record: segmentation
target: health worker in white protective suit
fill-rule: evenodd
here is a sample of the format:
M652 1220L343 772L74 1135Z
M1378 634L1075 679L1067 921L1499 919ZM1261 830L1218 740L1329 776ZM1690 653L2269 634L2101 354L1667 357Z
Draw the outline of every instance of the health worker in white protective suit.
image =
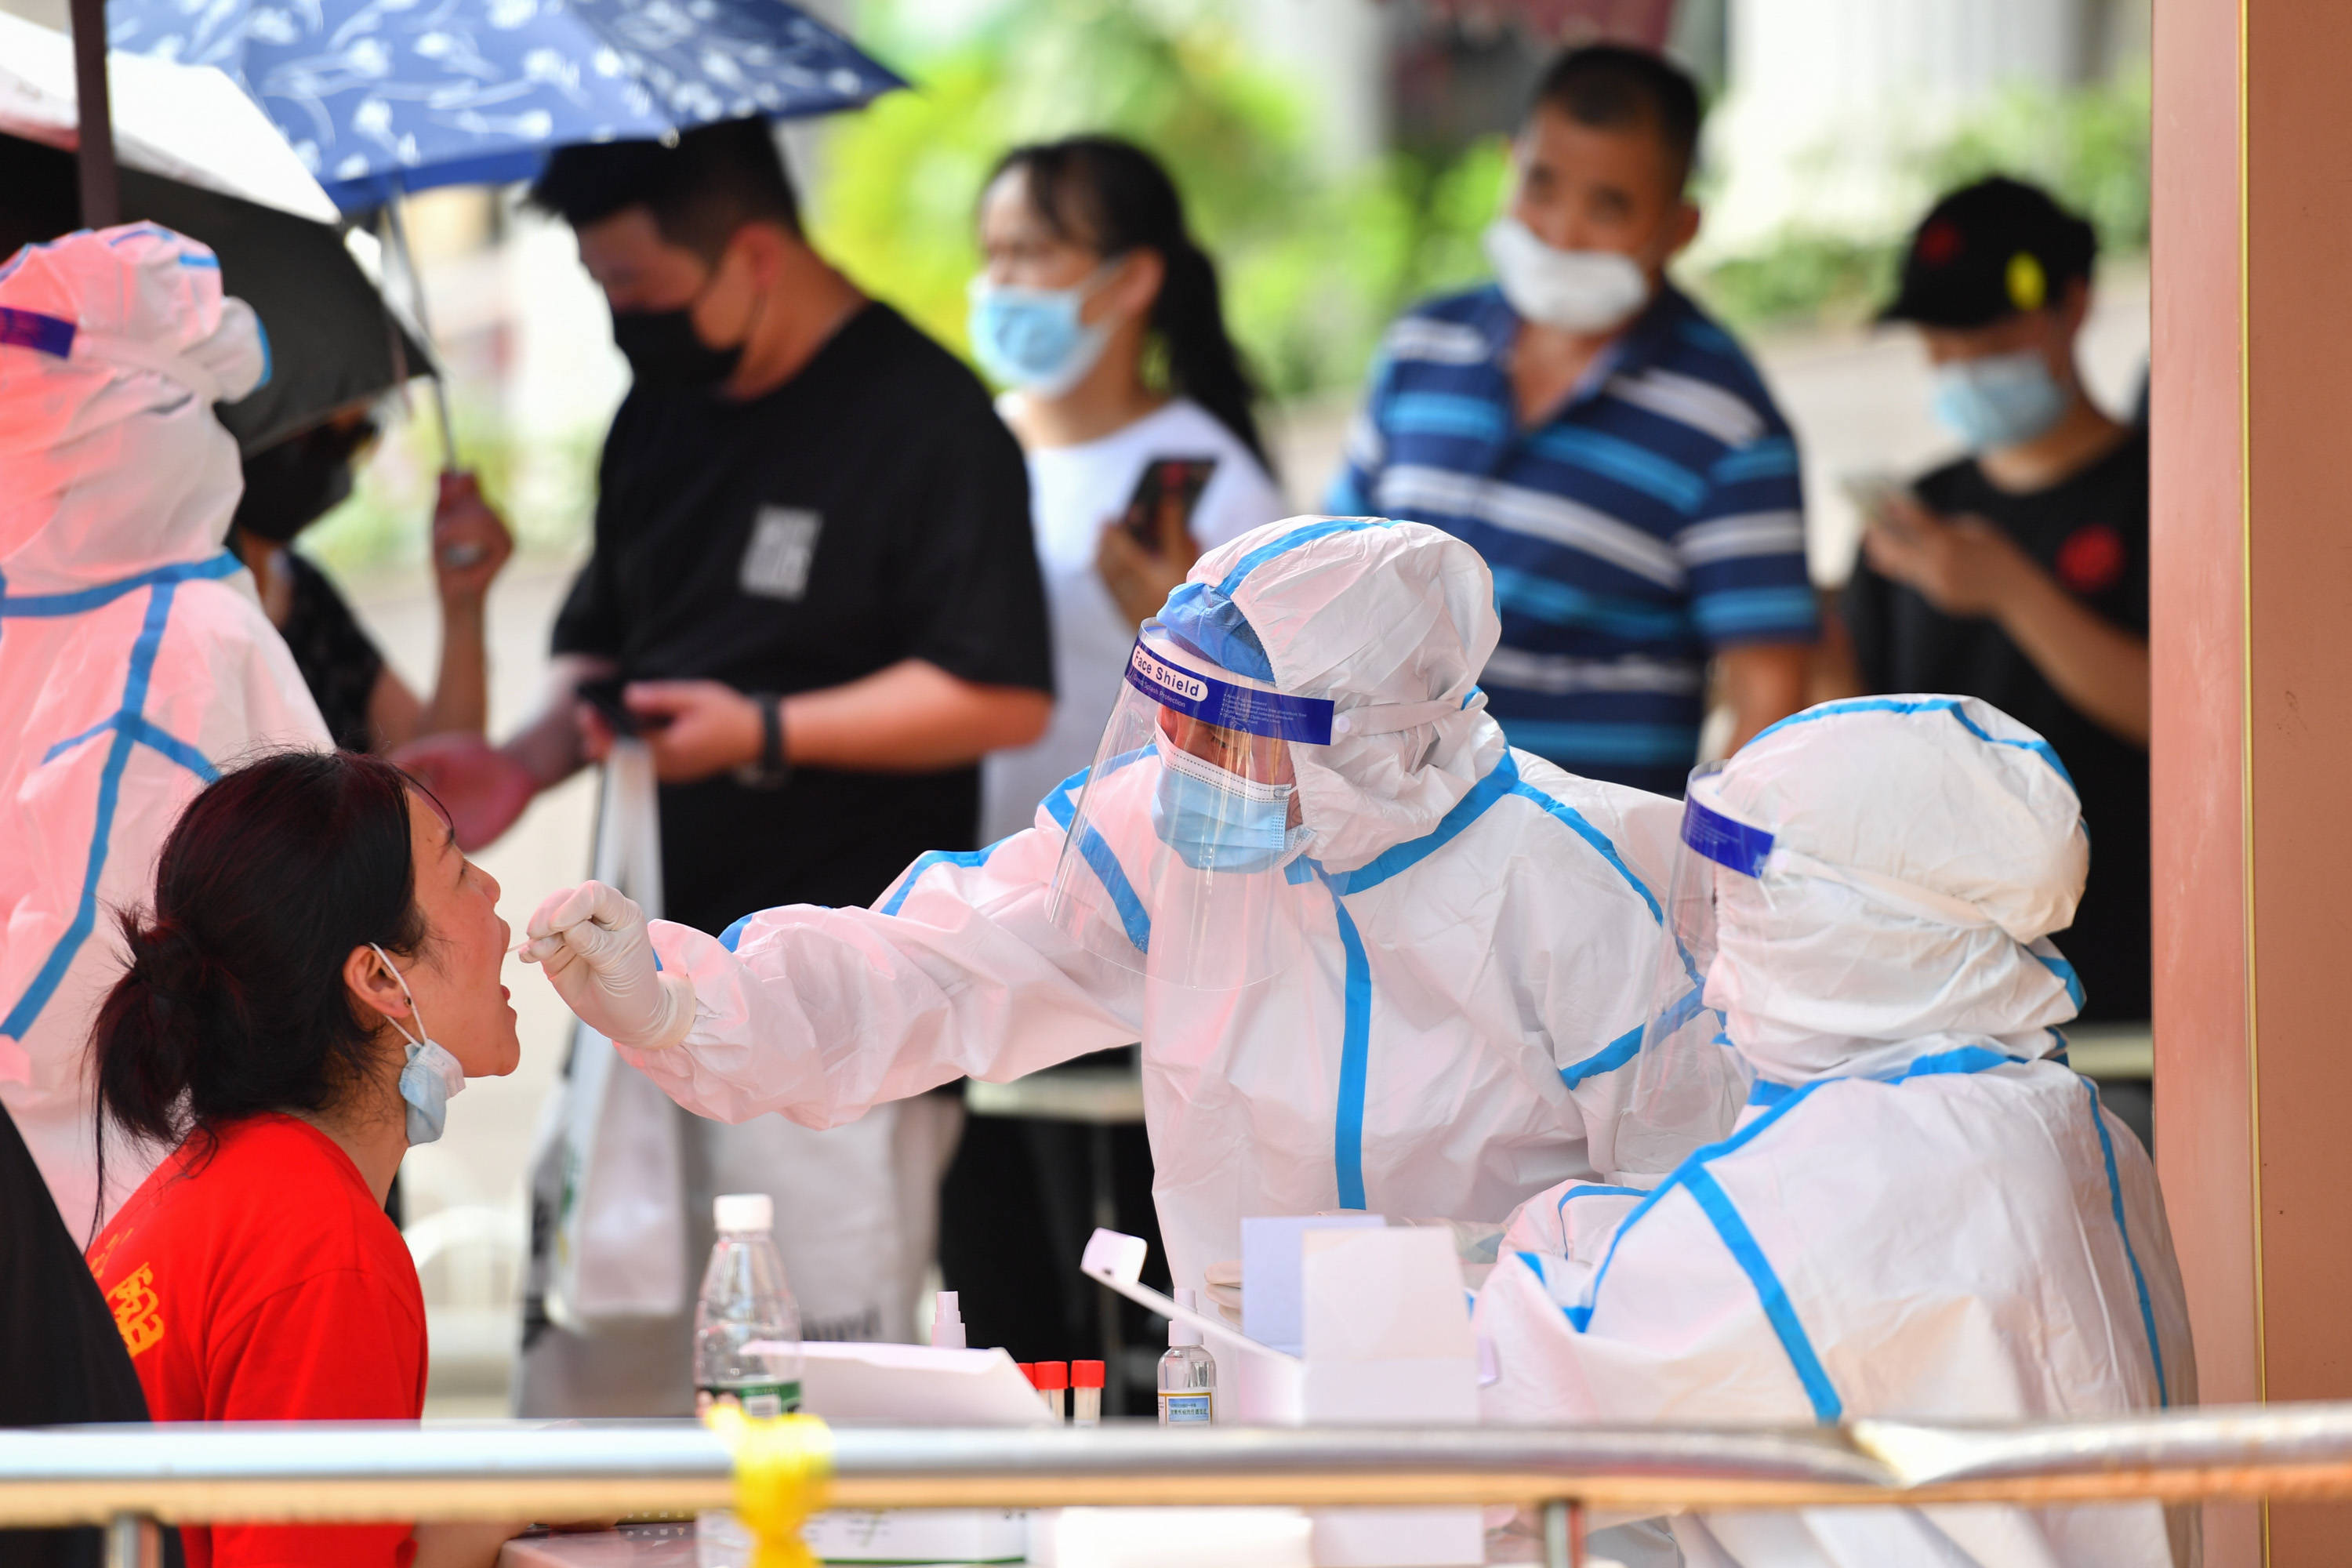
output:
M551 897L531 918L532 948L565 1000L687 1108L731 1121L771 1110L822 1126L962 1075L1000 1081L1139 1038L1157 1202L1176 1282L1198 1289L1211 1265L1237 1258L1242 1217L1346 1209L1491 1223L1554 1183L1634 1170L1657 1174L1731 1121L1746 1083L1727 1051L1701 1043L1717 1093L1674 1125L1645 1121L1625 1095L1663 929L1655 877L1668 865L1678 806L1656 795L1574 778L1507 744L1474 682L1498 636L1490 575L1473 548L1416 522L1297 518L1255 530L1203 556L1139 638L1096 761L1045 797L1031 827L979 852L921 856L873 909L779 908L751 916L719 938L641 918L625 898L593 884Z
M1724 1032L1757 1075L1737 1131L1695 1154L1646 1194L1570 1184L1530 1203L1514 1222L1476 1306L1477 1329L1495 1347L1501 1378L1484 1394L1487 1418L1512 1423L1802 1424L1863 1416L1995 1422L2101 1418L2194 1402L2194 1376L2183 1291L2151 1163L2134 1136L2065 1062L2061 1026L2084 1000L2073 972L2046 935L2072 921L2090 852L2074 789L2050 745L1996 709L1969 698L1913 696L1832 701L1770 726L1718 769L1693 775L1670 909L1681 945L1663 971L1654 1036ZM1707 1514L1671 1521L1685 1563L1706 1567L2143 1565L2191 1559L2188 1516L2173 1558L2163 1510L2149 1502L2036 1509L1984 1506ZM1679 1058L1652 1037L1643 1058L1671 1073Z
M109 1143L105 1201L97 1194L95 1122L84 1054L94 1010L124 965L115 913L149 900L157 851L183 807L226 761L268 746L331 746L291 656L262 611L247 572L223 546L242 486L237 446L212 407L245 395L267 378L267 343L252 310L223 293L219 266L207 247L149 223L27 246L0 265L0 1093L77 1238L143 1181L159 1151Z

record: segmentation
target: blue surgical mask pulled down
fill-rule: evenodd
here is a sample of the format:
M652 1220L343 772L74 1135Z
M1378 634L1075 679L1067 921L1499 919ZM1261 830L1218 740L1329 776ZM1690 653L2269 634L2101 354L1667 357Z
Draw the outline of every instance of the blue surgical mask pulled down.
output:
M1091 371L1107 346L1112 323L1109 320L1089 326L1081 320L1081 310L1100 272L1076 286L1055 289L992 283L983 276L973 279L969 289L968 332L974 355L991 379L1049 400L1069 391Z
M2052 428L2065 413L2069 398L2038 352L2027 351L1948 363L1936 368L1934 408L1937 417L1976 451L2005 447L2033 440Z
M1277 868L1308 835L1307 828L1290 828L1288 819L1295 785L1256 784L1164 742L1159 747L1161 762L1150 813L1155 833L1193 870L1257 872Z
M430 1038L425 1023L404 976L381 947L370 944L393 974L411 1005L419 1032L413 1037L397 1018L387 1018L405 1041L405 1061L399 1079L399 1089L406 1107L406 1140L411 1147L436 1141L445 1131L447 1099L464 1089L466 1080L462 1067L452 1055Z

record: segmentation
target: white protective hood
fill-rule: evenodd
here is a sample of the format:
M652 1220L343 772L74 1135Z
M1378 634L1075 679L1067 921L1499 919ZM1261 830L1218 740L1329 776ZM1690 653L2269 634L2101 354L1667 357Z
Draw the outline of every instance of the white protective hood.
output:
M1431 832L1501 758L1507 743L1475 682L1500 637L1490 577L1476 556L1443 531L1422 524L1381 519L1300 517L1267 524L1204 554L1162 613L1162 621L1213 658L1296 695L1332 700L1338 715L1331 746L1293 748L1303 820L1315 833L1311 854L1334 872L1359 868L1389 847Z
M89 1023L121 964L115 914L149 898L156 853L183 805L226 762L268 746L331 744L290 655L260 610L249 577L222 546L241 486L236 444L212 414L213 402L242 396L266 376L268 348L250 309L222 295L218 265L205 247L144 223L27 247L0 265L0 1091L76 1235L87 1235L96 1202L92 1106L83 1066ZM109 1212L142 1178L153 1155L109 1149Z
M1773 836L1759 878L1728 875L1718 880L1717 955L1707 977L1706 1003L1726 1012L1731 1039L1764 1076L1786 1083L1894 1069L1914 1058L1971 1044L2032 1058L2059 1047L2053 1027L2075 1016L2083 998L2072 967L2045 938L2073 921L2090 853L2075 789L2052 748L2032 731L1977 699L1930 695L1869 698L1822 704L1765 730L1693 794L1712 810Z

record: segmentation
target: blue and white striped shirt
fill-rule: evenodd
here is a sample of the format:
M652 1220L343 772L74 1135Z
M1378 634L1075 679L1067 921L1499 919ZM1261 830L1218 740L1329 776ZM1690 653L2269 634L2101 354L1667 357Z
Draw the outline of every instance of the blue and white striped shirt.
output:
M1423 304L1391 325L1326 506L1331 513L1387 515L1437 525L1478 548L1494 574L1502 641L1479 679L1511 742L1579 774L1679 795L1696 754L1708 655L1741 644L1811 642L1817 605L1806 572L1801 493L1795 441L1752 365L1733 340L1677 290L1666 287L1556 411L1532 428L1518 426L1507 366L1519 320L1492 286Z

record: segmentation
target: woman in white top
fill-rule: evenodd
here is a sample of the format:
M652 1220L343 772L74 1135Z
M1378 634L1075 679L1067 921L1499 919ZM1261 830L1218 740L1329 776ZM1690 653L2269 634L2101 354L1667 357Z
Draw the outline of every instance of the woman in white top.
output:
M1251 405L1252 386L1223 321L1215 266L1188 234L1177 189L1151 154L1120 139L1086 136L1013 149L999 163L980 203L979 227L987 269L971 285L971 341L982 368L1009 389L998 406L1026 453L1035 547L1047 588L1055 646L1056 707L1048 732L1031 747L992 754L983 764L982 843L1024 829L1053 786L1089 763L1113 704L1137 627L1182 580L1200 552L1290 511L1270 475ZM1155 550L1138 542L1118 521L1149 461L1170 458L1213 458L1216 465L1186 531L1171 518Z

